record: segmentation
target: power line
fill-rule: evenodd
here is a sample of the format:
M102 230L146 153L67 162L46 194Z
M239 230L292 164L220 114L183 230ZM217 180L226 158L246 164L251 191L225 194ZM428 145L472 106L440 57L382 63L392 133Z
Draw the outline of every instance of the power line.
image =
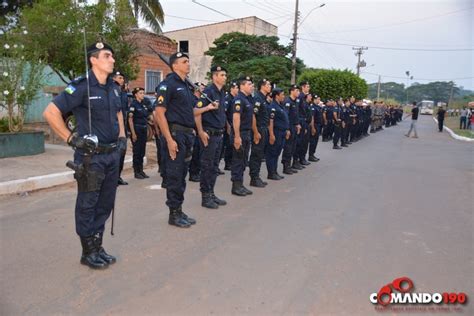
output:
M168 17L179 19L194 21L203 22L211 22L215 23L220 22L222 21L213 20L209 20L197 19L183 17L171 15L166 13L165 18Z
M414 77L414 79L412 80L431 81L450 81L461 80L474 79L474 77L470 77L448 78L420 78ZM388 78L401 79L406 79L406 77L396 76L387 75L369 72L365 72L365 71L360 74L366 74Z
M195 0L192 0L192 2L207 9L220 14L229 18L234 19L234 17L228 15L222 12L210 7L200 3Z

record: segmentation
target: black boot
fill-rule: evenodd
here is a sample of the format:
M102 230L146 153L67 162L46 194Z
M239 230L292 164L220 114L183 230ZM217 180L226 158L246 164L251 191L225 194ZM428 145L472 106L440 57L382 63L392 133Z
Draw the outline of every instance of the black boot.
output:
M118 181L118 185L127 185L129 184L125 181L120 177L119 177Z
M108 265L100 256L97 249L94 236L89 236L85 237L80 237L82 248L83 250L80 262L84 265L86 265L93 269L104 269L108 267Z
M217 203L215 202L210 193L202 193L202 204L200 204L204 207L212 209L216 209L219 207Z
M246 195L251 195L254 193L248 189L242 184L242 189L245 191Z
M333 149L343 149L337 145L335 145L334 144Z
M309 163L306 159L302 158L304 159L301 159L300 163L303 167L309 165L310 165L310 161Z
M211 191L211 196L215 203L219 205L219 206L223 206L227 204L228 203L224 200L218 198L214 193L214 191Z
M190 225L194 225L196 224L196 220L192 218L188 217L189 216L182 211L182 207L181 206L178 210L178 212L182 219L183 219L189 223Z
M140 170L140 174L145 178L149 178L149 177L145 172L144 174L143 168L143 166Z
M234 181L232 184L232 188L231 193L238 196L246 196L247 194L245 190L243 188L242 182L238 181Z
M189 228L191 225L187 220L182 217L180 213L180 209L170 209L169 220L168 224L173 225L182 228Z
M250 186L252 186L262 188L266 186L267 184L266 182L262 181L263 180L259 177L255 177L257 178L252 178L250 182Z
M189 181L194 182L200 182L200 175L198 174L190 174L189 177Z
M301 170L304 168L298 161L294 161L292 167L292 169Z
M96 233L98 234L94 235L96 246L98 250L99 255L102 260L109 264L112 264L116 262L116 258L114 256L107 254L105 250L102 246L103 238L103 233Z
M271 180L280 180L283 178L276 173L277 172L273 172L269 174L267 178Z
M277 170L275 173L276 175L279 179L280 180L284 179L284 176L283 176L279 174L278 174Z
M292 174L297 172L298 171L294 172L290 166L291 165L287 162L283 164L283 173L285 174L292 175Z
M310 162L317 162L318 160L314 155L310 155L308 159Z
M145 178L141 173L140 171L142 171L138 168L135 169L134 167L134 177L137 179L145 179Z

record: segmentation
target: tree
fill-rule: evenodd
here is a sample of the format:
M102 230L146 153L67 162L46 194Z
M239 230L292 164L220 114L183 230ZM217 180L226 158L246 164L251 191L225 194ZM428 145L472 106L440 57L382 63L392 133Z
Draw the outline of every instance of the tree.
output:
M360 98L363 98L367 96L368 88L366 81L348 70L338 70L318 69L316 70L305 70L298 79L298 82L307 81L310 83L311 89L313 91L324 99L329 98L347 97L352 96Z
M31 30L26 37L22 39L26 48L26 53L29 58L39 53L39 57L44 60L65 83L85 72L84 41L84 29L87 45L99 40L105 41L113 47L115 52L116 68L124 72L127 77L133 80L138 72L136 44L130 40L126 40L127 32L136 22L131 14L125 14L131 9L127 0L115 0L113 7L102 1L95 5L91 5L84 3L77 4L72 0L45 0L34 4L31 8L23 8L19 26Z
M404 84L393 82L380 83L380 98L392 98L400 102L405 102L406 98L406 92ZM376 99L377 95L378 83L372 83L368 85L368 97L371 99Z
M222 65L228 69L228 79L236 79L243 75L249 75L257 79L265 78L282 87L287 87L290 85L291 73L291 61L287 56L291 51L290 47L279 45L277 36L262 36L250 35L237 32L232 32L223 35L214 41L215 46L210 48L205 54L213 57L212 63ZM303 62L297 59L297 74L301 73L304 66Z
M142 19L145 23L149 24L153 31L159 34L162 33L161 27L164 23L164 13L161 5L159 0L129 0L133 8L133 13L136 20Z

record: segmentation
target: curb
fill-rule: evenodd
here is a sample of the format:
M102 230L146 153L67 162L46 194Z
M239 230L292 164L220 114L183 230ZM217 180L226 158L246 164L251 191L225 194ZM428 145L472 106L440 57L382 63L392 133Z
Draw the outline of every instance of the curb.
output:
M473 142L474 140L474 139L462 136L460 136L455 133L449 128L445 126L443 126L443 130L444 128L449 133L451 137L457 140L469 142ZM434 116L433 119L437 124L438 122L438 121Z
M64 172L55 173L39 176L30 177L22 179L0 182L0 195L15 194L53 187L55 186L67 184L75 181L74 176L74 171L68 171ZM124 166L124 170L132 167L132 157L125 158ZM144 159L144 166L147 162L146 156Z

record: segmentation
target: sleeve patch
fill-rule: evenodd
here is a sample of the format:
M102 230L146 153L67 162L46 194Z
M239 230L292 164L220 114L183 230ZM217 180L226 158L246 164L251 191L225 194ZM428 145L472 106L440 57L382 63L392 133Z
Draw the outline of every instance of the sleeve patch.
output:
M203 106L203 102L202 101L198 101L197 103L197 107L200 108Z
M159 104L163 104L164 100L164 97L161 95L160 95L157 100L158 105Z
M73 94L76 90L76 88L74 86L70 85L68 85L65 89L64 91L69 94Z

